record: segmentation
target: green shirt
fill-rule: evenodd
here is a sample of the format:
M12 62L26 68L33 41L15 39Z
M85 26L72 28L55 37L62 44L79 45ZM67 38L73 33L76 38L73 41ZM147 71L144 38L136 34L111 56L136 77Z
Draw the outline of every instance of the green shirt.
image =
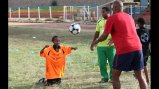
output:
M106 22L106 19L102 18L103 19L99 19L96 26L96 32L99 32L99 37L103 34ZM104 46L109 46L108 43L111 38L111 35L109 34L106 40L105 40L101 42L99 42L97 46L104 47L102 46L106 47Z

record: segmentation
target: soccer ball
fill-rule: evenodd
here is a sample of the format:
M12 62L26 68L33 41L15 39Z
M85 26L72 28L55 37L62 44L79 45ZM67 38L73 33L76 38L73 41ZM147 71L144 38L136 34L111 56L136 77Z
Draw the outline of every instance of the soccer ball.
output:
M146 33L145 33L141 35L141 41L144 43L148 42L149 39L149 35Z
M70 27L69 26L69 31L74 35L75 35L80 33L81 29L80 25L77 23L72 23Z

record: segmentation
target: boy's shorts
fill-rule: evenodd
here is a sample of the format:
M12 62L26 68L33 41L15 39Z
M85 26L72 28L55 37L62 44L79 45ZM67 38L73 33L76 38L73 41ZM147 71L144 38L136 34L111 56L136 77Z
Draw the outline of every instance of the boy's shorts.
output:
M114 61L113 64L113 68L121 71L125 71L138 70L142 70L144 67L144 61L143 54L142 50L137 50L139 51L135 51L123 54L115 55Z
M48 85L59 84L61 83L61 78L57 78L55 79L47 79L47 83Z

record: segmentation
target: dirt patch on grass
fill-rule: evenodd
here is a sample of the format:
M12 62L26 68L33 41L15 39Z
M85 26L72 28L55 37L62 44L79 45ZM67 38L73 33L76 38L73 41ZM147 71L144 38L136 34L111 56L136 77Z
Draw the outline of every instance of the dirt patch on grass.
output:
M33 28L48 29L56 29L60 30L61 28L61 30L65 29L69 29L69 27L71 23L21 23L9 22L8 25L14 27L22 27ZM97 25L92 25L80 23L81 27L83 31L95 31L95 26Z

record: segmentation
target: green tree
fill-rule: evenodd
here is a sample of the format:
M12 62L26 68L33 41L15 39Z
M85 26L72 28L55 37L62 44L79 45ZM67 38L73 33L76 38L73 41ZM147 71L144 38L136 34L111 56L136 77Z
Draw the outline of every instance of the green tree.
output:
M51 3L51 6L57 6L57 1L55 0Z
M140 0L134 0L134 2L140 2Z

